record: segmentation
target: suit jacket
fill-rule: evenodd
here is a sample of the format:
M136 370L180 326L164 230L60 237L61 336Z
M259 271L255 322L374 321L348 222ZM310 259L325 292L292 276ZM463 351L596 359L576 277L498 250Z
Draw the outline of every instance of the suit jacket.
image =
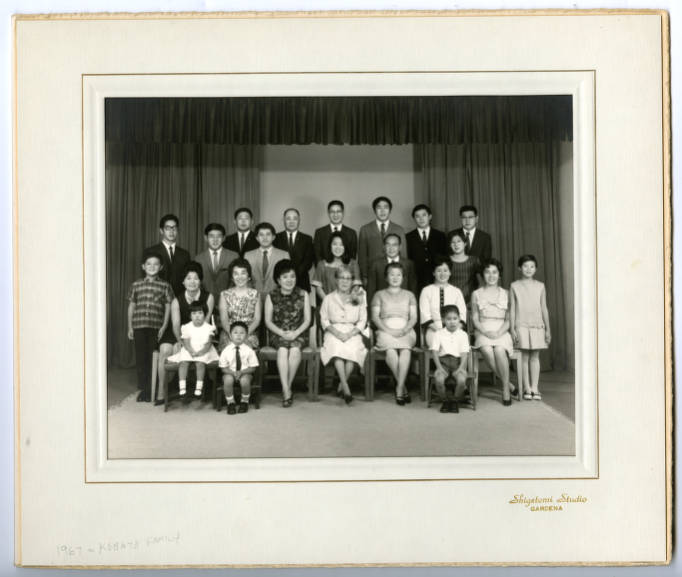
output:
M295 266L297 281L297 285L306 292L310 292L311 288L310 281L310 271L314 263L314 253L313 240L311 236L303 233L299 230L296 234L293 250L289 252L287 231L281 231L276 235L273 246L288 253Z
M468 254L477 256L482 263L488 260L492 257L492 243L490 235L486 232L478 228L477 228L474 236L473 243L470 249L465 251ZM456 229L457 232L463 232L463 228Z
M367 287L367 303L371 304L373 296L378 291L389 287L385 279L385 268L388 263L388 259L384 256L373 260L370 269ZM414 262L401 256L398 261L403 265L405 270L402 283L401 288L411 291L417 298L417 281Z
M359 234L358 253L358 262L363 280L363 283L367 284L368 280L370 266L373 260L384 256L383 249L383 239L375 219L360 228ZM403 228L391 221L387 229L386 234L398 234L401 239L401 245L400 254L403 258L407 257L405 233Z
M252 270L252 285L260 292L263 297L270 292L277 286L273 277L274 268L275 264L281 260L289 259L289 253L273 246L268 263L268 268L265 275L263 275L262 268L262 252L260 248L249 251L245 253L244 258L250 263Z
M218 299L221 291L227 289L229 282L229 265L234 259L238 258L238 253L232 251L224 248L221 251L218 263L218 267L216 271L213 270L211 250L207 249L198 254L194 258L195 261L202 265L203 273L203 285L205 289L213 295L217 312Z
M438 255L447 256L448 252L447 248L447 238L444 232L431 227L426 245L422 240L419 234L419 229L414 229L406 234L407 248L407 256L415 265L418 291L434 282L433 271L433 260Z
M315 230L313 245L314 243L315 259L315 263L325 260L330 257L330 252L328 249L328 244L332 233L330 224L319 228ZM357 259L357 254L358 240L356 231L344 225L339 232L343 236L346 253L352 259Z
M254 231L249 231L247 238L241 251L239 249L239 242L238 233L236 232L227 236L223 243L223 247L238 254L242 259L246 252L259 248L259 244L255 237Z
M184 269L191 259L188 251L176 245L174 249L174 256L171 263L168 252L164 244L161 242L144 250L151 251L157 254L161 258L162 268L159 274L159 277L169 282L176 296L180 294L184 291L184 287L182 283Z

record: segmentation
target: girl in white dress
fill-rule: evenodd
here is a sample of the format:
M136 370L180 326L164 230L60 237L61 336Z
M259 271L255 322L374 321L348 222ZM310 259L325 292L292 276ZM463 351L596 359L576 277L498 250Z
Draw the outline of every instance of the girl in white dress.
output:
M186 382L189 365L193 361L196 365L196 381L195 396L200 398L203 388L203 381L205 373L205 364L219 360L212 342L212 337L216 330L214 326L205 322L207 309L205 304L196 301L188 306L191 321L181 326L181 334L182 348L179 352L169 357L169 361L179 363L179 393L182 398L186 395Z

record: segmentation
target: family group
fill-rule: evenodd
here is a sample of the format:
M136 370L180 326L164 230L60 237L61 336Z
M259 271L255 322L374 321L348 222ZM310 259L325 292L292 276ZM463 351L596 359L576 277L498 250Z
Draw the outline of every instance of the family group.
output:
M539 351L548 347L551 337L544 283L534 279L538 264L534 255L526 254L517 259L520 276L507 290L501 286L503 267L494 257L490 235L478 227L479 214L474 205L460 207L461 227L446 233L431 227L432 211L422 203L411 210L416 227L409 232L391 220L392 200L382 196L371 202L375 218L356 231L344 224L344 202L335 199L327 205L329 224L317 229L312 237L300 230L300 211L293 207L284 211L282 232L266 221L253 226L252 210L240 207L234 214L236 231L228 236L222 223L209 223L204 230L206 249L193 258L177 244L179 219L171 214L162 217L159 224L161 242L144 250L140 264L145 276L132 284L128 293L128 337L135 342L139 401L161 404L166 393L160 385L156 400L150 394L153 354L158 349L158 382L164 383L166 361L178 363L179 393L188 400L187 377L190 362L196 365L195 397L202 396L206 363L218 362L229 415L248 411L253 375L259 364L258 349L264 345L276 349L283 408L293 404L292 386L311 327L316 323L323 335L319 356L324 365L332 363L338 375L337 395L349 404L353 401L349 381L355 370L362 371L369 348L385 351L385 360L395 381L395 402L402 406L412 402L406 384L416 341L429 350L436 368L433 379L443 402L440 412L458 412L458 403L466 393L467 359L475 347L502 384L502 404L509 406L515 390L509 379L509 357L516 348L521 352L525 400L539 400ZM236 383L242 392L235 397Z

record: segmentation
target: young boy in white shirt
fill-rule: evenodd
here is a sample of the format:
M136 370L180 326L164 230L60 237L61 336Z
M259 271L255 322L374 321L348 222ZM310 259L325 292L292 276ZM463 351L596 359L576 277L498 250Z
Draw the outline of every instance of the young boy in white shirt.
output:
M457 400L462 398L466 389L467 367L467 361L470 350L468 335L461 329L459 309L456 305L447 305L441 308L441 318L444 326L433 335L430 348L436 367L434 376L437 390L441 397L445 399L440 409L440 413L459 413ZM446 390L445 382L451 375L456 383L454 395L450 389Z
M256 354L245 342L248 331L247 325L239 320L230 325L230 343L223 350L219 359L219 366L222 370L224 394L227 402L227 414L244 413L248 412L251 382L256 368L259 364ZM241 389L241 398L238 408L235 401L234 392L234 383L239 382Z

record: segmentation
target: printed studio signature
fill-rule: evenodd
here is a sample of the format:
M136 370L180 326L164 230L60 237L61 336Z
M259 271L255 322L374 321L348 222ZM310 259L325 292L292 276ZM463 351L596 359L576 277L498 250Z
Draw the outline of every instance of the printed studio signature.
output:
M587 498L581 495L571 495L563 492L559 497L553 496L527 496L522 493L514 495L512 499L508 501L509 504L516 505L521 505L525 508L533 512L547 512L562 511L570 505L575 504L583 504L588 502Z

